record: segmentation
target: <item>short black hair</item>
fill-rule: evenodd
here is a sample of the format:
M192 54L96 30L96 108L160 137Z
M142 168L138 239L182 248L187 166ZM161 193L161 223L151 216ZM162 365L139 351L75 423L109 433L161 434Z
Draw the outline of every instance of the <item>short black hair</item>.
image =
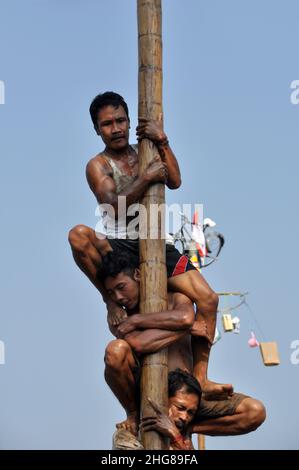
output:
M197 394L200 401L202 393L201 387L197 379L189 373L178 368L173 371L169 372L168 377L168 392L169 398L175 396L176 392L183 389L188 393Z
M103 283L107 277L116 277L118 274L123 272L127 274L132 278L136 268L139 268L139 261L137 257L127 252L113 249L115 250L109 252L102 258L102 262L97 271L97 276Z
M117 108L121 105L124 109L129 120L129 113L127 104L122 96L116 93L111 91L107 91L107 92L97 95L93 100L90 106L89 110L94 127L97 128L97 118L99 110L102 108L111 105Z

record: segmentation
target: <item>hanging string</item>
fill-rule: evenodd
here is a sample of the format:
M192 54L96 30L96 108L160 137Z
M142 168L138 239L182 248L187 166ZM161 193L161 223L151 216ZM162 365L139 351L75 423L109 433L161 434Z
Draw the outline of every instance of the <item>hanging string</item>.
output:
M266 336L265 336L263 331L259 323L250 306L245 299L244 305L248 308L249 311L252 316L261 336L263 341L265 342L266 340Z
M245 297L250 293L248 292L220 292L219 291L218 296L224 296L225 302L226 305L227 305L227 297L230 296L237 296L240 298L240 302L235 305L231 306L223 306L225 307L218 309L218 313L227 314L243 305L246 306L250 313L256 326L263 341L265 341L266 336L263 331L261 327L259 322L253 312L250 306L247 302L247 298Z
M234 310L237 309L246 302L246 294L247 296L248 292L243 293L237 292L222 292L218 293L218 296L224 296L225 304L227 305L228 301L227 296L237 296L240 298L240 302L233 306L225 306L225 307L218 309L218 313L226 314L229 313Z

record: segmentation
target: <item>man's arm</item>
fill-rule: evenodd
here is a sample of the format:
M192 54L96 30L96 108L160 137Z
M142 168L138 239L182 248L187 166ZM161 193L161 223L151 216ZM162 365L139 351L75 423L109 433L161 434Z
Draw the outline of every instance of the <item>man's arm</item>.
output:
M175 310L183 300L187 300L186 304L190 305L188 315L192 316L192 322L188 323L190 325L184 329L177 328L181 322L180 315L182 311L179 306L179 314L176 319L172 318L177 327L175 330L155 328L149 328L142 330L132 326L130 322L133 316L129 317L123 321L123 325L128 321L126 328L123 328L121 334L119 327L113 326L109 326L112 334L118 338L123 337L137 354L142 354L153 353L169 346L175 342L178 341L188 334L190 334L190 330L194 317L194 312L191 301L182 294L174 294L176 298L174 301L174 306ZM133 317L140 317L140 325L144 320L144 325L146 322L145 316L149 315L157 315L158 317L162 314L170 315L173 311L166 311L155 314L137 314ZM148 324L154 324L152 318ZM159 320L154 323L159 327ZM183 308L183 316L185 312Z
M184 337L189 334L189 330L180 330L176 331L155 329L148 329L143 331L137 330L132 332L128 334L124 337L125 340L137 354L147 354L156 352L169 346L178 341ZM118 337L117 332L116 335Z
M152 161L146 170L143 175L139 175L137 179L133 183L128 185L123 191L118 194L116 192L116 184L109 172L108 165L101 161L96 157L88 162L86 169L86 177L91 190L94 194L99 204L109 204L113 206L116 216L118 215L118 196L126 196L126 206L128 207L132 204L138 202L149 185L155 182L166 182L167 178L167 165L157 157Z
M194 448L191 437L189 436L185 437L181 436L178 438L176 438L170 441L170 446L171 450L194 450Z
M173 296L173 309L155 313L137 314L133 315L122 321L118 328L118 334L120 338L135 330L152 329L157 328L161 330L189 330L193 325L195 313L193 307L193 305L190 299L184 295L176 292Z
M176 158L171 148L170 148L168 139L163 129L163 125L162 120L158 121L150 120L143 118L139 118L139 124L137 127L136 132L138 140L139 141L145 138L149 139L155 144L157 148L162 161L166 163L168 171L168 178L166 184L169 189L176 189L180 187L181 183L181 178L179 166Z
M179 166L176 158L169 144L167 137L164 140L156 143L157 148L162 161L166 163L168 170L168 179L166 184L169 189L178 189L181 185L181 178Z

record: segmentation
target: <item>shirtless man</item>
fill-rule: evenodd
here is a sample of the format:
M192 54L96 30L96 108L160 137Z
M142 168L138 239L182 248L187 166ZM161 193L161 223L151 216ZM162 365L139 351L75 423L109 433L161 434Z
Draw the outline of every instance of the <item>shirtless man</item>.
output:
M172 292L168 292L168 311L139 315L139 298L140 274L138 269L130 257L124 253L105 256L99 273L109 296L121 306L126 308L128 317L120 322L118 326L111 329L118 339L111 341L108 345L105 352L105 378L107 383L124 408L128 418L117 426L128 430L136 435L139 420L138 383L140 368L140 356L168 347L168 364L169 372L179 368L190 373L193 371L193 358L191 344L191 337L203 337L207 335L205 323L194 319L194 312L192 302L183 294ZM265 418L265 409L262 403L250 397L237 393L223 399L211 400L209 394L203 393L198 415L194 418L190 432L219 436L243 434L254 430L261 425Z
M118 212L118 196L126 196L126 208L138 201L150 184L163 181L171 190L180 187L181 180L179 167L162 126L162 121L149 121L140 117L137 132L138 141L145 138L149 139L156 145L159 155L147 168L143 174L138 174L138 163L137 146L129 145L129 133L130 123L127 105L121 96L112 92L107 92L96 97L91 104L90 111L95 130L105 144L105 150L92 158L87 165L86 172L88 183L99 204L109 204L114 208L117 219L117 232L126 239L116 239L115 234L108 231L104 240L97 237L93 229L79 224L70 231L69 238L75 262L100 292L107 305L108 313L108 323L112 326L118 324L124 313L109 297L96 275L97 268L101 262L101 257L114 248L130 251L133 256L138 257L139 247L138 240L127 239L127 224L122 226ZM208 331L208 338L194 338L194 374L201 384L203 390L211 395L226 393L227 397L233 393L232 384L217 384L207 379L207 371L210 349L215 332L218 297L194 266L172 246L166 244L166 260L168 275L168 290L183 294L196 304L198 314L206 323Z

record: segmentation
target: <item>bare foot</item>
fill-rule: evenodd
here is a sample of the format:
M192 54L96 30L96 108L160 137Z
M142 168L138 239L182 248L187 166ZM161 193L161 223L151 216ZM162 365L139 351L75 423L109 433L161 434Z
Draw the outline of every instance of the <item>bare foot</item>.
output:
M127 314L125 310L123 308L116 304L109 304L108 307L107 316L107 320L110 327L117 327L123 319L127 318Z
M130 432L135 436L137 436L138 432L138 417L136 413L135 413L128 415L128 416L126 420L121 422L121 423L116 424L116 428L119 429L125 429Z
M222 400L227 399L233 395L234 390L232 384L221 384L213 382L209 380L205 380L207 381L198 381L200 382L203 394L203 398L206 400Z

